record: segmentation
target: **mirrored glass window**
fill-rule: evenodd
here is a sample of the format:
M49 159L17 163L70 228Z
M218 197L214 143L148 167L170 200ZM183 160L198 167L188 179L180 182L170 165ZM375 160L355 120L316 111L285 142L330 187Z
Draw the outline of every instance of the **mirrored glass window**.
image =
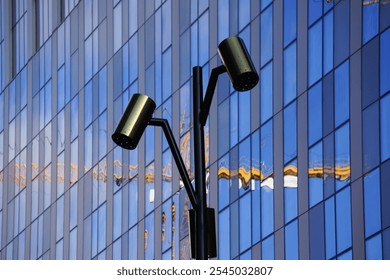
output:
M260 47L260 62L262 68L268 61L272 59L273 53L273 48L272 50L273 43L273 39L272 41L273 35L272 31L273 29L273 7L272 5L269 7L263 12L262 13L260 17L260 26L261 30L260 35L261 36L260 41L261 46Z
M351 199L350 188L349 186L336 194L336 222L337 244L337 252L340 253L352 246L352 228L351 205Z
M286 226L285 229L285 259L288 260L297 260L299 257L299 253L298 224L298 220L296 220Z

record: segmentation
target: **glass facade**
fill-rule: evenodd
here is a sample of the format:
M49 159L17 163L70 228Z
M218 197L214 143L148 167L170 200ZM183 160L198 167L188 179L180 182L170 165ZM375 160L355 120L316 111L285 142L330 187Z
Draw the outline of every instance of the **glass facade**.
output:
M217 44L227 37L238 35L244 40L260 77L259 85L247 92L235 92L226 74L220 75L205 132L208 205L216 210L218 259L389 259L390 227L389 189L390 157L390 3L386 0L371 1L285 0L150 0L146 1L128 0L19 0L0 2L0 259L189 259L191 255L188 219L189 201L161 128L148 127L137 148L129 152L118 147L111 141L111 135L133 93L145 93L157 102L156 117L168 119L190 177L194 177L192 116L192 66L203 66L204 89L207 84L211 70L221 64L217 54Z

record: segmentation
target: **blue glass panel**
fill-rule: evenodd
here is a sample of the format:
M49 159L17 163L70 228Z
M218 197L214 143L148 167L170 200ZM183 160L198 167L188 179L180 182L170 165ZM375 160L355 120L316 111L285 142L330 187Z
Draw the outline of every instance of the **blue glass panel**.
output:
M3 112L1 113L0 114L0 131L2 131L4 127L4 94L1 93L0 96L0 112Z
M99 129L98 133L99 143L99 148L98 152L99 156L99 159L103 158L106 155L107 151L107 111L106 111L101 115L100 116L98 121Z
M274 239L274 235L272 235L262 242L262 259L265 260L274 260L275 256L274 250L275 248Z
M223 103L218 106L218 155L221 156L228 151L229 147L229 143L228 139L230 139L230 135L229 131L230 125L229 103L229 99L226 99Z
M107 68L105 67L103 67L100 72L99 75L99 114L101 114L107 107Z
M386 30L383 34L382 32L380 43L380 92L382 96L385 93L390 90L390 53L388 50L390 49L390 29Z
M129 232L129 259L132 260L137 260L137 251L138 245L137 247L138 242L137 233L138 229L137 226L134 226Z
M350 187L346 187L346 188L336 194L336 222L337 244L337 251L338 253L342 252L352 246L352 231L351 204Z
M308 12L309 16L309 23L308 21L309 26L317 20L322 14L322 2L324 1L313 0L309 0L308 6L309 10Z
M138 37L136 33L129 41L129 49L128 47L129 55L129 82L130 84L134 82L134 80L136 80L138 76Z
M138 4L137 6L138 1L136 0L130 0L129 3L129 18L128 16L129 22L129 35L130 37L135 33L138 28Z
M296 86L297 82L296 79L297 75L296 54L296 42L295 42L287 48L284 52L284 70L283 68L284 74L284 104L286 105L296 97Z
M362 32L363 40L363 44L370 40L372 38L378 33L379 25L379 3L370 3L370 5L363 5L363 34Z
M251 125L251 96L250 91L245 91L247 92L240 92L239 97L239 110L238 114L239 120L238 126L239 140L240 141L244 138L250 133Z
M334 45L333 34L334 36L333 27L334 29L333 22L333 11L331 11L324 17L323 26L323 30L324 34L323 35L323 42L324 46L323 53L323 71L324 75L330 71L333 67L333 49Z
M229 0L218 0L218 43L219 43L226 38L229 37Z
M230 205L230 223L229 221L230 227L230 242L229 240L230 246L230 254L231 258L236 258L239 254L239 239L240 241L239 234L239 209L238 200Z
M273 190L265 186L261 188L261 231L262 235L260 236L265 237L274 231L274 195Z
M106 204L103 204L98 210L98 231L97 229L98 235L98 252L99 252L105 248L106 248L107 244L106 239L106 231L107 213Z
M262 187L266 186L271 189L273 189L273 178L270 176L273 176L273 124L272 120L262 126L261 131L261 139L260 143L261 147L261 160L260 162L262 175L264 176L262 179Z
M382 235L380 234L377 235L371 238L366 241L366 259L369 260L381 260L382 258Z
M323 200L323 152L322 141L316 145L309 150L309 168L308 172L309 180L309 206L311 207Z
M381 132L380 130L381 136L381 161L383 162L389 158L390 158L390 95L388 95L381 99L380 108L380 116Z
M71 142L78 134L78 122L79 124L78 117L78 111L79 113L78 107L79 103L78 96L76 96L71 102Z
M198 47L199 43L198 38L198 24L193 24L191 27L190 49L191 57L191 64L190 62L191 67L195 66L199 64L198 55Z
M310 89L308 93L308 142L309 146L310 146L322 138L322 104L322 82L320 82Z
M240 235L240 253L244 252L247 249L252 245L251 238L251 193L248 193L240 199L239 203Z
M337 257L338 260L352 260L352 250L350 250Z
M248 24L250 20L251 4L251 0L241 0L239 4L239 30L241 30Z
M129 221L129 227L131 227L135 225L138 220L138 183L137 178L135 178L130 181L129 186L129 215L128 213Z
M260 36L261 34L260 42L261 46L260 47L261 57L260 59L261 63L260 63L262 68L270 59L272 59L273 52L272 50L273 42L272 37L273 39L272 29L273 31L273 9L272 5L264 11L261 15L260 25L261 31Z
M170 48L165 52L163 54L163 73L163 92L162 97L163 95L163 101L165 101L172 93L172 69L171 52L171 48Z
M296 219L295 221L291 223L285 227L285 259L288 260L297 260L299 257L299 251L298 226L298 222Z
M308 84L309 86L315 83L319 79L321 78L322 74L322 50L323 44L322 39L323 41L322 30L322 21L320 21L309 29L308 40Z
M63 66L58 70L57 87L57 110L59 111L64 107L65 103L65 67Z
M250 178L251 170L251 144L250 139L249 137L239 144L238 176L239 180L239 194L242 195L248 190L250 189L251 181L251 176Z
M389 260L390 258L390 228L387 228L387 229L383 231L383 259Z
M113 204L113 240L117 239L122 233L122 190L120 190L114 195Z
M261 0L261 10L262 10L269 5L272 1L273 0Z
M325 255L324 230L324 212L323 203L317 205L309 211L309 236L310 240L309 243L310 255L310 259L314 259L318 260L320 259L324 259Z
M172 18L171 11L172 9L171 4L171 0L168 0L163 4L162 9L162 49L165 50L171 43L171 27L172 29L171 22Z
M368 172L379 164L380 158L380 148L378 144L379 142L379 104L380 103L376 102L370 106L363 111L363 171L364 173Z
M199 64L202 66L208 62L209 58L209 13L208 11L202 15L199 19L199 42L201 42L199 45Z
M92 48L92 36L91 36L85 41L84 58L84 81L87 82L92 78L92 53L93 55Z
M297 119L296 102L294 102L284 109L284 162L285 164L289 162L294 158L297 156Z
M336 222L335 221L335 206L334 197L332 197L325 201L325 229L326 259L330 259L334 257L336 254L336 243L335 226Z
M335 170L336 186L336 190L340 189L348 183L349 183L350 179L350 141L349 122L335 132Z
M231 95L230 100L230 147L232 147L236 145L238 141L238 95L236 91L235 93Z
M191 75L190 55L191 55L190 50L190 29L187 29L180 37L180 74L179 72L180 80L180 85L181 85L186 81L188 80Z
M93 102L92 83L90 82L85 86L84 93L84 129L92 123L93 114L92 113Z
M146 166L145 175L145 190L144 188L145 194L145 213L147 214L154 210L155 192L155 184L153 179L154 177L155 172L154 167L154 162L147 167Z
M295 0L284 0L283 4L284 14L284 46L288 45L290 42L296 38L297 13L297 1Z
M252 193L252 244L255 244L260 241L261 231L260 223L261 215L260 217L261 212L260 211L261 207L260 202L260 191L261 193L260 184L260 131L258 130L251 134L252 141L251 145L252 159L252 170L251 168L252 176L252 187L251 185Z
M260 87L260 103L261 107L260 110L261 118L261 122L262 124L266 122L272 115L273 111L273 72L272 62L263 68L260 75L261 75L260 80L261 78Z

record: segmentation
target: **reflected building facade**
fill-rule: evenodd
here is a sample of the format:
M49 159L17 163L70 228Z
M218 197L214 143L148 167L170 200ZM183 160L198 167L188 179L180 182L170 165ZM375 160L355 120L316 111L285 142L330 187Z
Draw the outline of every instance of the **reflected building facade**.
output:
M239 35L245 42L260 76L260 84L250 91L237 93L226 75L220 76L206 128L207 189L209 206L216 209L218 259L390 259L390 190L387 183L390 179L390 6L387 0L366 1L344 0L214 0L108 0L20 0L12 1L2 0L0 6L0 259L189 259L191 254L188 221L189 201L160 128L148 127L136 150L126 151L114 145L111 135L133 93L145 93L157 102L155 116L169 121L191 178L194 174L192 148L191 75L193 66L203 66L205 86L211 69L221 65L216 46L226 37Z

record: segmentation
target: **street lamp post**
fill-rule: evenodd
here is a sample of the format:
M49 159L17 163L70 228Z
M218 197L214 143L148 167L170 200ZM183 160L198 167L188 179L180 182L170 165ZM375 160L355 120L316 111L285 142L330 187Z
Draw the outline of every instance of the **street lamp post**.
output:
M238 37L230 37L221 42L218 48L218 52L224 65L212 69L204 100L203 93L202 66L193 67L193 120L194 142L195 186L194 190L179 150L168 122L163 119L151 118L157 105L148 96L140 94L133 95L112 137L114 142L125 149L135 149L147 125L158 126L162 127L192 206L190 213L191 245L192 257L201 260L216 257L215 217L214 209L207 208L206 193L205 166L204 127L207 120L218 77L222 73L227 72L234 88L238 91L246 91L252 89L258 82L259 78L242 39Z

